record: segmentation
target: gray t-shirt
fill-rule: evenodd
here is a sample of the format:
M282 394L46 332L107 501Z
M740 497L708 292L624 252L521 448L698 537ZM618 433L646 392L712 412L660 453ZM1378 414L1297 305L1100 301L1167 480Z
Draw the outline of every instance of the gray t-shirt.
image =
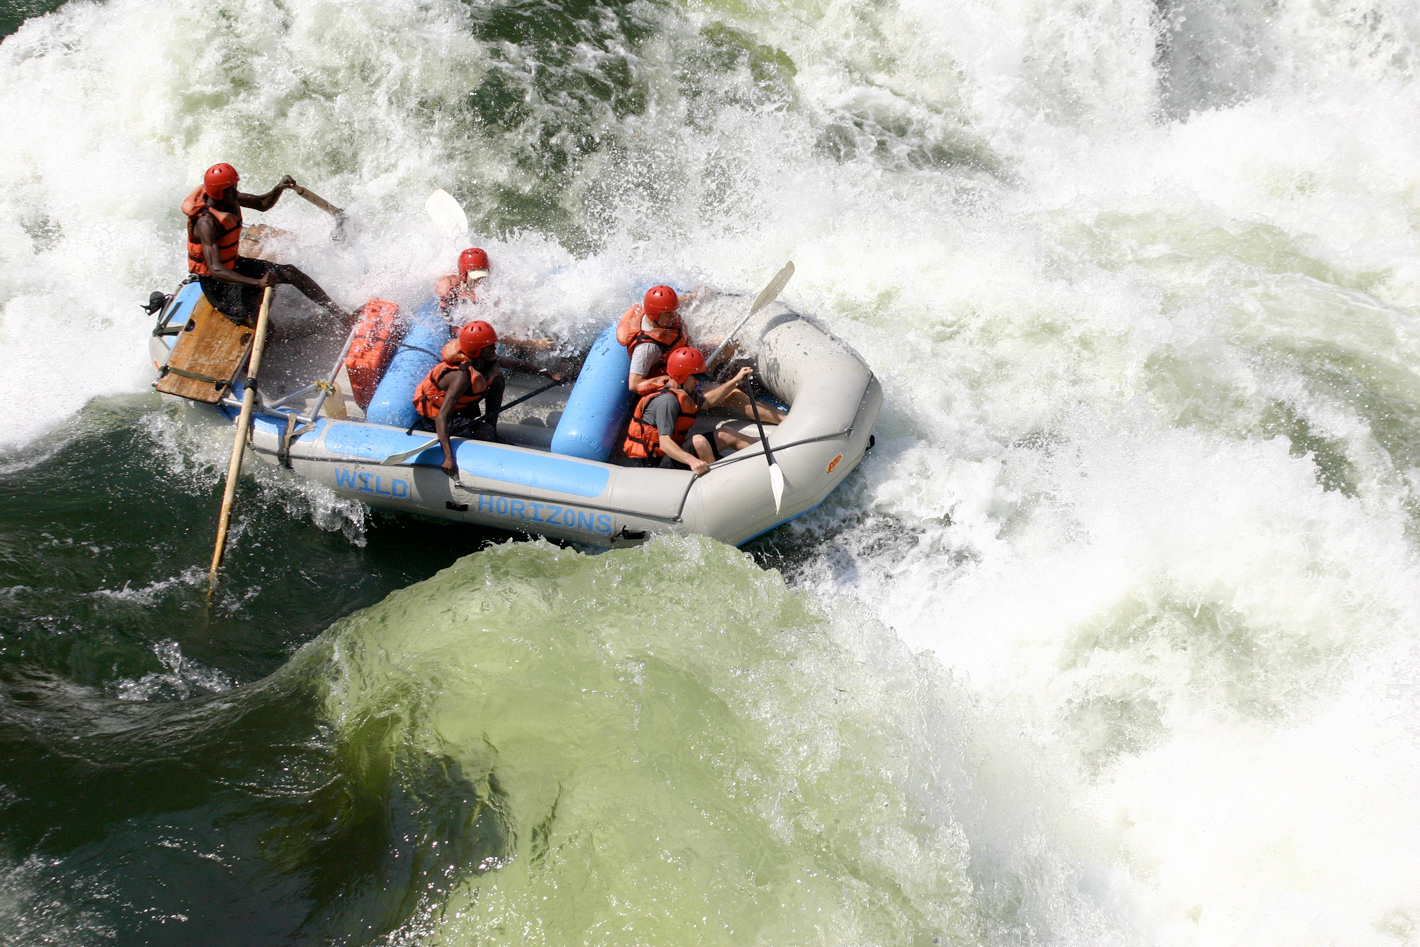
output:
M665 350L659 344L652 342L643 342L632 351L630 374L646 377L657 362L663 358Z
M657 343L648 341L640 344L632 351L630 373L646 377L654 366L666 356L667 352L666 348ZM642 321L642 330L649 332L657 330L659 326L647 317L643 316Z

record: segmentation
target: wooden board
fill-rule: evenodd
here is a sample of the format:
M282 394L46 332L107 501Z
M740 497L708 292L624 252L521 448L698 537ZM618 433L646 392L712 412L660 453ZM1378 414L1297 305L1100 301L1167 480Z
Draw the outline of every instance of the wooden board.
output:
M159 391L206 403L217 403L230 389L230 385L247 357L254 333L252 329L235 324L213 308L204 295L194 306L189 320L178 334L176 343L155 387Z

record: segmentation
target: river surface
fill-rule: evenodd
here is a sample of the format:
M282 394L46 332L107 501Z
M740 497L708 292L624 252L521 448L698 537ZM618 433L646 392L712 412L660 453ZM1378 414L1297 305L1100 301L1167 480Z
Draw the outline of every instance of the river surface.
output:
M0 943L8 945L1338 945L1420 945L1420 13L1412 0L712 0L605 2L582 0L0 0ZM752 294L791 258L798 269L782 297L861 351L886 388L876 448L826 505L739 550L691 537L605 554L369 510L250 462L240 486L227 578L209 612L204 577L230 436L152 394L145 299L184 275L180 201L215 161L234 163L252 193L290 174L351 213L350 238L332 243L329 218L291 194L258 220L287 231L278 248L349 306L375 295L416 306L461 248L423 215L424 197L441 186L462 202L495 270L486 304L505 332L549 334L573 354L648 281Z

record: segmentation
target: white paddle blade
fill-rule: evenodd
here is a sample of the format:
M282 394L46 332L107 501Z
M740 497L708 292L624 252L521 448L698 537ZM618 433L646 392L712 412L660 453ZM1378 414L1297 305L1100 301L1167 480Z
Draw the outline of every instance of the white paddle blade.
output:
M790 260L764 288L751 306L750 315L755 313L777 297L792 276L795 270L794 264Z
M438 439L434 438L423 444L410 450L390 455L385 458L381 461L381 465L399 465L404 463L428 449L439 445Z
M794 264L790 260L765 287L757 297L746 315L725 337L706 360L706 365L712 365L720 354L744 326L758 311L777 297L794 273Z
M425 209L434 223L450 237L456 237L468 231L469 224L464 210L454 197L442 189L435 189L426 200Z
M771 463L769 468L771 487L774 498L777 515L782 509L782 499L785 487L785 482L783 472L777 463Z

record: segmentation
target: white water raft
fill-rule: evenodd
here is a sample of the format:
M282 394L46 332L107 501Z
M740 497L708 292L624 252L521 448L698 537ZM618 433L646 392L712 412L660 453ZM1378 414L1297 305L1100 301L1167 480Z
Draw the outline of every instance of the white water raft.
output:
M589 351L574 386L552 389L502 413L498 425L500 444L453 438L459 478L444 475L437 443L404 458L399 457L433 441L430 432L407 432L403 404L411 404L413 388L438 358L431 353L448 334L431 302L409 317L411 327L366 414L329 382L340 380L346 339L269 340L263 359L259 404L253 419L251 449L258 457L369 505L605 547L637 544L657 533L704 534L736 546L818 506L864 457L883 396L877 379L855 352L811 321L776 303L765 308L739 333L742 354L752 353L759 384L790 409L780 426L766 426L766 435L786 481L781 507L776 511L765 457L752 423L707 412L696 428L730 422L757 442L713 464L709 473L697 478L690 471L624 466L618 450L634 398L625 388L630 359L614 339L614 319ZM190 282L162 309L151 345L160 374L202 291ZM230 423L235 420L243 391L240 373L215 404L190 403ZM505 405L546 382L542 377L509 372Z

